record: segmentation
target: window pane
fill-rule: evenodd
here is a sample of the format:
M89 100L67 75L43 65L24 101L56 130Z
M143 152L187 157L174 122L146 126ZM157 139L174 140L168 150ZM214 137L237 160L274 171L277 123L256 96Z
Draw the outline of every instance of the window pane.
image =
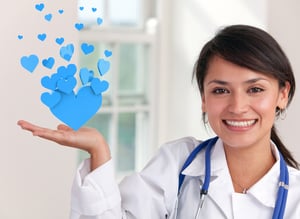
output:
M121 113L119 115L118 128L119 128L118 133L118 144L117 149L118 157L117 170L121 172L124 171L129 171L134 170L135 166L135 152L136 124L135 113Z
M139 18L140 20L140 2L141 0L110 0L108 1L109 5L109 14L110 20L112 25L131 26L136 26L140 23Z
M149 61L148 56L148 46L141 44L122 44L120 45L119 82L119 89L118 93L119 97L119 101L121 105L143 104L147 103L147 91L148 65Z

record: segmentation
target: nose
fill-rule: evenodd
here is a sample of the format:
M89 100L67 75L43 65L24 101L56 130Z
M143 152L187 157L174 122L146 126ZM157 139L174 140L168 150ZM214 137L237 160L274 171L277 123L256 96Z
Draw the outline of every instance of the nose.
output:
M233 114L242 114L248 111L249 106L249 102L248 101L247 96L239 92L238 92L230 95L229 103L228 108L229 112Z

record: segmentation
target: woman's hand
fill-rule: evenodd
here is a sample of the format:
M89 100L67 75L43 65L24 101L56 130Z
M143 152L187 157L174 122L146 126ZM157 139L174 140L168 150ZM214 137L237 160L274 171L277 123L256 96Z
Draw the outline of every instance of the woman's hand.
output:
M84 127L76 131L65 125L58 125L57 129L53 130L35 125L23 120L19 120L18 125L23 129L29 131L34 135L57 143L63 145L80 149L88 152L91 156L91 170L93 170L99 166L110 160L111 157L109 148L104 138L96 129Z

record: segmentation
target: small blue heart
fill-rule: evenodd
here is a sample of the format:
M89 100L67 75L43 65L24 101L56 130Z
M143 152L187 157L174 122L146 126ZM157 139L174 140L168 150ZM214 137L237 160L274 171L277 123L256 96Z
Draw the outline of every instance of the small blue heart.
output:
M53 69L52 68L55 62L55 59L52 57L47 58L49 59L44 59L42 62L43 66L49 69Z
M55 40L57 44L61 45L62 43L63 45L64 39L63 37L60 38L56 38L56 40Z
M27 57L28 56L23 56L20 61L21 61L21 65L27 70L32 73L35 69L37 66L39 62L39 58L35 55L33 54L31 55Z
M63 14L64 12L64 10L63 9L59 9L58 12L59 14Z
M92 8L92 12L96 12L97 10L97 8Z
M79 10L83 11L85 9L83 8L85 7L81 6L80 5Z
M36 4L35 7L38 11L42 11L44 8L44 4L42 3L38 4Z
M83 29L84 28L84 24L80 23L76 23L75 26L75 28L79 31Z
M52 74L50 78L49 76L44 76L41 80L41 84L43 87L51 90L54 91L57 89L57 83L60 78L62 78L58 75L60 74Z
M44 41L45 40L47 35L44 33L42 34L38 34L37 38L42 41Z
M61 47L60 52L60 56L67 61L70 61L73 55L74 51L74 45L72 44L68 44L68 45Z
M93 80L91 82L91 87L93 91L96 94L94 95L98 95L107 90L109 86L109 83L106 81L104 80L102 81L101 82L99 78L93 78Z
M49 21L50 22L52 18L52 14L48 14L44 16L45 20Z
M62 78L66 79L70 77L73 77L75 74L77 70L77 68L75 64L69 64L67 67L61 66L57 69L57 74Z
M86 43L82 43L81 46L81 48L82 50L85 55L92 53L94 50L94 46L92 45L90 45Z
M110 68L110 62L103 59L99 59L97 64L98 70L101 76L105 75L108 71Z
M50 108L53 108L58 102L59 104L59 102L61 98L61 94L58 92L55 91L51 93L45 92L41 95L41 100L44 104Z
M18 39L21 40L23 39L23 35L18 35Z
M94 72L92 71L90 71L86 68L82 68L79 73L80 78L83 85L85 85L89 82L90 82L93 77Z
M64 93L69 94L72 92L75 87L77 83L76 79L74 78L76 77L70 77L66 79L62 79L58 80L57 84L57 88Z
M110 57L112 54L112 52L108 50L106 50L105 49L104 54L106 57Z
M98 17L97 20L97 24L100 25L102 24L103 20L102 18Z

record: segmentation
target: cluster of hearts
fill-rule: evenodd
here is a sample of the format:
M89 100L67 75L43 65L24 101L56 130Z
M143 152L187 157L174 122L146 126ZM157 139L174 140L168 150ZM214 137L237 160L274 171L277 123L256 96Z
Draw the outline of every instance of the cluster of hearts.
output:
M47 106L55 117L76 130L86 123L93 115L97 113L102 104L102 93L108 89L109 83L104 80L100 80L99 75L94 75L93 71L83 67L78 71L75 64L69 64L66 66L59 66L56 72L49 76L42 77L41 82L43 87L50 90L50 92L44 92L41 96L41 102ZM34 54L21 57L20 61L23 68L24 68L31 73L35 70L39 63L39 57ZM74 45L71 43L60 47L59 54L65 61L70 62L74 53ZM98 58L97 66L100 76L106 75L110 68L110 62L102 58ZM86 43L81 43L81 50L85 56L93 53L94 49L93 45ZM50 57L42 60L42 64L45 68L52 69L56 60L52 57ZM44 10L45 6L43 2L35 5L35 9L40 12ZM77 92L74 91L77 86L76 72L78 72L81 83ZM46 33L41 33L37 37L40 41L44 41L47 37ZM73 26L79 31L84 28L84 24L80 23L77 23ZM64 44L64 37L55 38L56 43L60 45ZM44 16L44 18L47 22L51 21L53 14L49 13ZM111 56L112 52L108 50L103 51L106 59ZM102 19L98 17L97 22L99 26L102 22ZM60 9L57 13L63 14L64 10ZM18 39L22 40L23 36L19 34ZM79 10L84 10L84 8L80 6ZM93 12L96 12L96 8L92 8Z

